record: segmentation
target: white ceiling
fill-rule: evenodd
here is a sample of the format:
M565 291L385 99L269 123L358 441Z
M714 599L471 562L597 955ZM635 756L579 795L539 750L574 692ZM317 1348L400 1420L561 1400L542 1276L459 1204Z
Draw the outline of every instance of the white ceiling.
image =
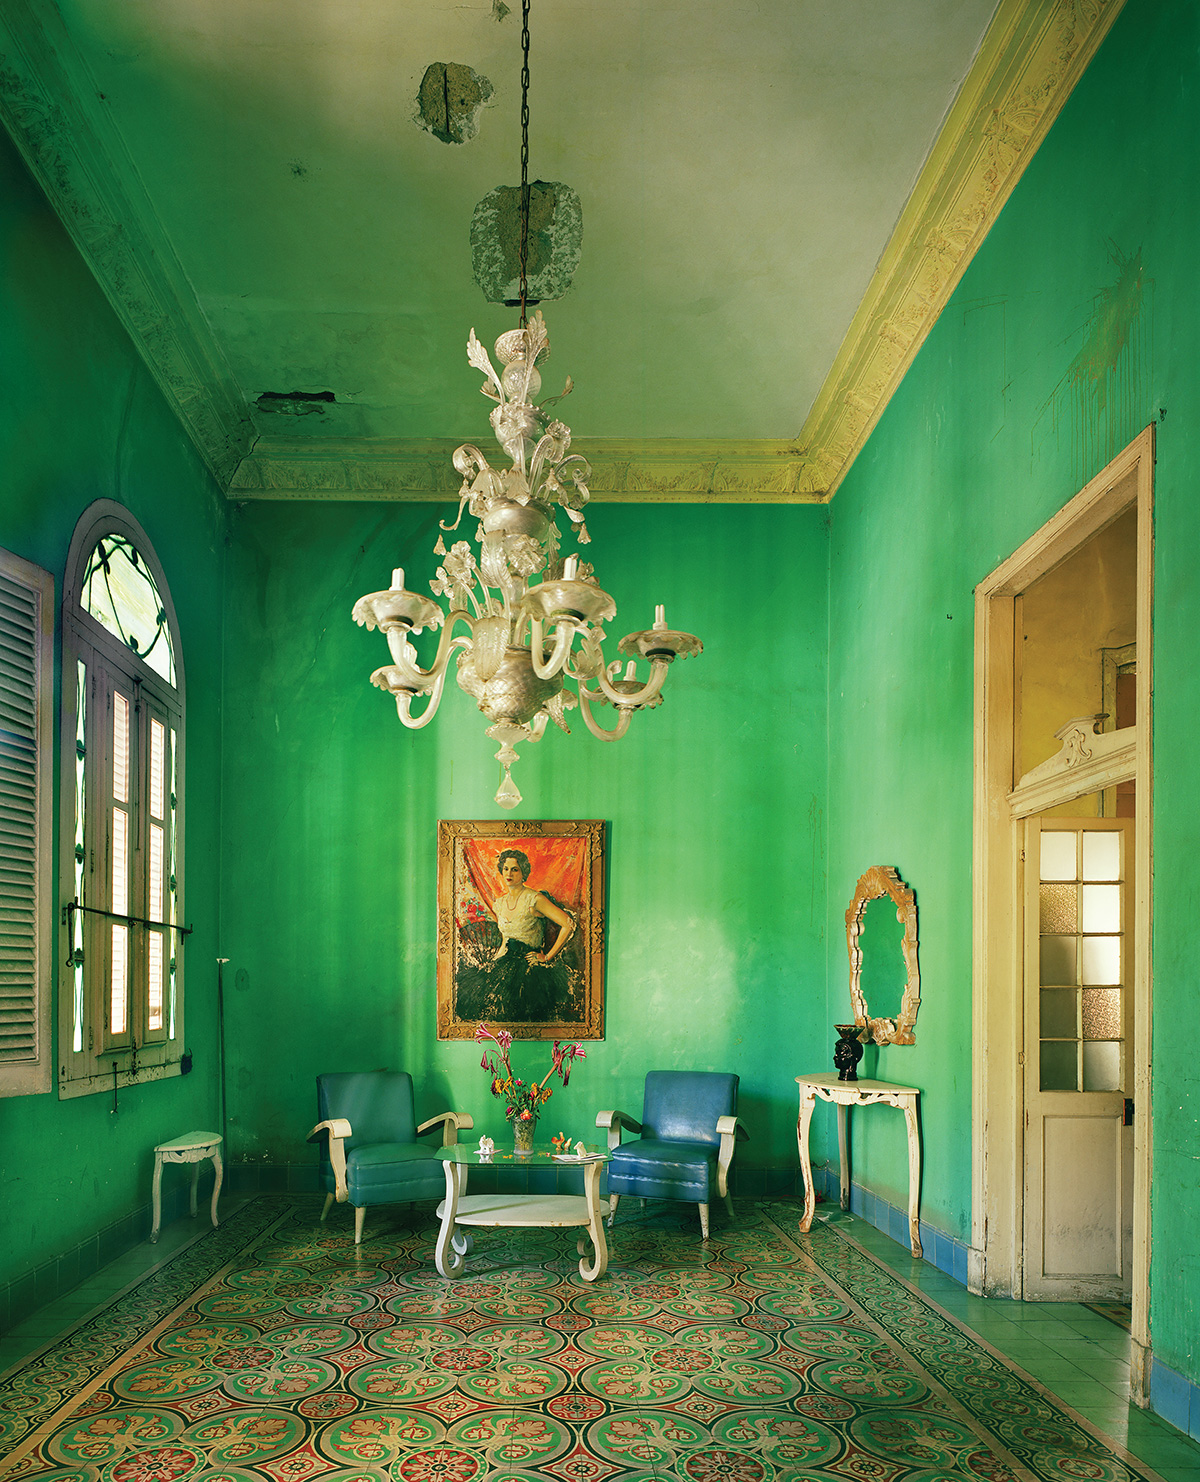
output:
M543 306L553 341L553 380L570 371L578 386L568 411L577 434L605 437L780 439L797 435L985 30L994 0L764 0L703 6L691 0L532 0L531 174L573 186L584 210L583 259L568 297ZM468 234L474 204L496 185L518 182L520 7L499 20L489 0L59 0L60 13L242 392L333 390L338 404L287 423L292 436L455 437L478 433L480 402L462 348L471 325L490 338L514 322L513 312L486 303L472 278ZM490 79L496 91L473 141L444 145L414 122L417 90L427 64L462 61ZM279 413L256 414L261 431L279 429Z

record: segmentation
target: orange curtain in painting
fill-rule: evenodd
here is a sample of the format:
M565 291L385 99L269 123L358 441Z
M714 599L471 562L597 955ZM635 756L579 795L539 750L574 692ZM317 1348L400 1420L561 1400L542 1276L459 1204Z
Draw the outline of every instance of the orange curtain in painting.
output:
M499 856L510 849L520 850L529 858L531 869L526 885L530 888L548 894L578 917L583 905L583 888L587 841L581 838L541 837L500 841L495 839L468 839L463 841L463 858L471 884L479 898L490 912L503 889L497 868ZM465 903L460 900L457 905L460 913Z

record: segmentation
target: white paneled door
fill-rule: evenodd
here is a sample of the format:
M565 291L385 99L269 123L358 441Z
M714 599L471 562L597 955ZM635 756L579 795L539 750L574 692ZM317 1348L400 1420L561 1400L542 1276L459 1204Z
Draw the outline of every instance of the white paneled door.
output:
M1029 818L1025 852L1025 1216L1023 1293L1026 1299L1129 1300L1131 1286L1132 1194L1132 1024L1133 819Z

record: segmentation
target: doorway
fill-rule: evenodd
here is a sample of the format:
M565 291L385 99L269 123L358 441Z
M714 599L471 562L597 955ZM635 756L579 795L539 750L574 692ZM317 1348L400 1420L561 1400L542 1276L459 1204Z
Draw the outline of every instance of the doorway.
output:
M1129 1282L1132 1313L1131 1394L1144 1405L1147 1386L1150 1141L1149 1077L1151 838L1151 636L1153 428L1149 428L976 589L975 713L973 1171L972 1289L990 1295L1077 1298ZM1061 718L1049 746L1031 754L1022 727L1024 596L1124 516L1135 525L1135 634L1106 655L1109 676L1136 671L1133 724L1117 727L1096 702L1071 709L1070 696L1047 689ZM1071 929L1045 934L1076 939L1071 982L1043 981L1040 905L1043 885L1070 885L1081 913L1083 886L1120 885L1124 923L1118 933L1089 931L1078 914ZM1112 999L1084 999L1084 992L1120 986L1083 981L1084 938L1121 935L1125 991L1116 1034L1111 1027ZM1090 1166L1089 1198L1106 1216L1065 1205L1055 1187L1047 1204L1047 1169L1077 1156ZM1120 836L1121 880L1088 880L1083 862L1085 832ZM1042 880L1045 834L1073 835L1077 870L1070 880ZM1051 979L1068 975L1061 941L1059 963L1046 968ZM1133 1125L1124 1131L1126 1097L1132 1101ZM1132 826L1109 817L1133 808ZM1091 977L1100 949L1088 946ZM1069 1091L1070 1065L1079 1077Z

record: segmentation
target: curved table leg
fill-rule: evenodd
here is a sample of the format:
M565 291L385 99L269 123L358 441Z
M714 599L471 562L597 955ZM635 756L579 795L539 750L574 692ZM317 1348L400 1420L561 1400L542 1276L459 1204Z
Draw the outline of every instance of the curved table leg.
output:
M842 1102L837 1103L837 1113L839 1153L839 1176L840 1206L843 1211L850 1211L850 1172L848 1130L848 1106Z
M919 1232L919 1199L921 1168L921 1150L915 1098L907 1097L903 1107L908 1135L909 1169L909 1219L911 1251L914 1257L921 1257L923 1253Z
M218 1228L218 1201L223 1181L223 1163L220 1148L216 1147L211 1154L214 1168L214 1184L211 1202L211 1223L214 1228Z
M445 1161L446 1196L441 1208L442 1222L435 1248L435 1267L443 1277L449 1278L461 1274L465 1263L455 1238L455 1218L461 1187L460 1166L452 1161Z
M156 1151L152 1183L152 1205L153 1215L150 1242L155 1244L158 1240L161 1223L161 1192L163 1161L161 1154Z
M802 1233L810 1230L815 1211L815 1196L809 1147L809 1132L815 1101L815 1093L801 1094L797 1132L797 1138L804 1188L804 1210L799 1226Z
M607 1265L607 1246L599 1197L600 1162L587 1164L585 1171L585 1193L589 1219L588 1232L594 1252L593 1259L589 1264L586 1258L583 1239L578 1242L579 1253L583 1258L579 1264L580 1275L587 1282L592 1282L605 1273Z

